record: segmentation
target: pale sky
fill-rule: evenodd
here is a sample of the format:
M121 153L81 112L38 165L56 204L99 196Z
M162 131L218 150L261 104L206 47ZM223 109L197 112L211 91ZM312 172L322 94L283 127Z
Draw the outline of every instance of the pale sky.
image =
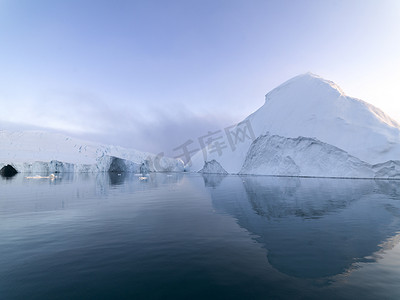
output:
M363 99L382 109L400 122L400 0L290 1L225 0L85 1L0 0L0 129L45 129L102 142L156 152L169 150L185 141L238 122L264 104L264 95L276 86L297 75L309 71L337 83L347 95Z

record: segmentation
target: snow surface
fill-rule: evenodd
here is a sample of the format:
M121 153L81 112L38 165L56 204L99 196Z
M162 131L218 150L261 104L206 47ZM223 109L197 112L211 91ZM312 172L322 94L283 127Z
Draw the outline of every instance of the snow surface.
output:
M270 92L265 97L265 103L262 107L242 121L238 126L244 123L250 124L256 138L267 133L287 138L309 137L317 139L324 143L329 144L346 152L351 156L369 164L377 164L392 160L395 161L400 159L400 125L381 110L361 100L346 96L342 90L334 83L309 73L292 78ZM244 141L237 143L234 151L226 150L220 156L218 152L207 153L207 161L216 160L228 173L235 174L240 172L245 162L247 153L253 141L247 137ZM192 159L191 171L198 171L204 166L203 152L199 152ZM336 168L334 160L330 160L332 169ZM282 162L282 167L286 164L291 165L291 161ZM319 170L312 170L313 173L319 173ZM297 153L297 157L301 157L302 153ZM250 173L255 174L249 169L245 170ZM290 172L297 173L296 169ZM272 175L267 172L263 175ZM344 169L344 175L348 169Z
M59 134L35 131L12 132L1 130L0 135L0 168L8 164L12 165L20 172L38 173L75 172L120 172L124 171L128 172L173 171L183 171L183 164L181 160L163 157L159 157L150 153L114 146L99 144L80 140L72 138Z

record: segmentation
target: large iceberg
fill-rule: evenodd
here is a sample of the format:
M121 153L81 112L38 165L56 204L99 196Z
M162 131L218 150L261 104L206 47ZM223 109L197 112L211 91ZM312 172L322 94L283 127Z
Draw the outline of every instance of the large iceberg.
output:
M244 136L232 149L225 149L224 153L208 150L213 145L208 145L192 158L191 171L198 171L203 168L205 161L215 161L230 174L247 173L245 174L306 176L339 177L367 177L394 178L399 177L400 143L400 125L381 110L361 100L347 96L336 84L311 73L307 73L293 78L266 94L264 105L237 125L237 129L244 124L252 130L252 138ZM322 152L315 151L319 148Z

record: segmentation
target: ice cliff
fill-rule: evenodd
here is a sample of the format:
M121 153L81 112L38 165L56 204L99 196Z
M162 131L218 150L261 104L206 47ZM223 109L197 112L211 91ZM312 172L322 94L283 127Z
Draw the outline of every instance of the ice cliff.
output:
M313 138L297 137L299 138L287 138L275 135L262 135L255 140L251 145L240 173L241 174L292 176L327 177L362 178L400 178L400 162L393 161L381 164L372 165L361 160L336 147Z
M29 173L52 173L75 172L125 172L144 173L158 171L183 171L183 165L182 161L170 158L157 156L153 154L120 147L100 144L84 141L72 138L59 134L35 131L11 132L2 130L0 133L0 170L7 165L12 165L18 172Z

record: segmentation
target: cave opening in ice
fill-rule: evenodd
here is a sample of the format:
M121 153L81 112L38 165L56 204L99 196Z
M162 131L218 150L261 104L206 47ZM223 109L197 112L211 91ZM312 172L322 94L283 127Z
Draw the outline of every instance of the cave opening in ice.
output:
M120 158L114 157L112 157L112 161L109 168L108 172L117 172L119 173L128 171L124 160Z

